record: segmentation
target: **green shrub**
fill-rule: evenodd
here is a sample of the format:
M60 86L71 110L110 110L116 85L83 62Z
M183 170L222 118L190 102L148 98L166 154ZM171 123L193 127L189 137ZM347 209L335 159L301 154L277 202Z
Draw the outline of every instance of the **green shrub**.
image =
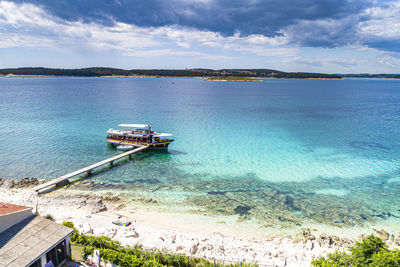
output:
M361 241L357 241L354 246L350 247L349 249L356 265L366 265L370 263L371 263L371 259L372 255L382 250L387 250L387 246L384 242L383 240L378 237L371 235L366 238L365 238Z
M216 266L219 267L224 265L217 263L215 264L205 259L199 258L186 257L185 255L179 254L171 254L160 251L147 251L142 249L135 245L133 248L127 248L122 246L118 241L114 241L109 238L104 236L98 237L79 234L78 230L75 228L72 222L63 222L63 225L71 228L75 230L74 237L71 234L71 242L85 246L85 255L92 254L95 249L100 250L101 255L105 260L121 266L163 266L186 267L212 267ZM244 267L257 266L255 265L241 264ZM239 264L226 265L233 267L241 265Z
M383 240L375 236L371 235L357 242L356 242L354 246L349 247L350 253L340 252L337 251L329 254L325 257L320 257L311 262L314 267L315 266L325 267L332 266L381 266L389 267L392 266L400 266L400 250L389 250L387 246Z
M64 221L63 220L62 225L70 228L74 230L74 232L70 237L71 242L75 242L76 240L79 236L79 231L75 228L73 223L68 221Z
M396 250L389 251L385 250L382 250L372 255L370 265L372 266L379 267L396 266L400 266L400 251L396 249Z
M43 217L47 219L48 219L54 222L55 221L54 217L50 214L48 214Z
M146 267L161 267L165 265L163 265L154 260L147 260L143 258L139 258L134 255L131 255L123 253L109 249L99 249L101 257L106 261L109 261L122 267L137 267L141 266ZM90 246L85 248L85 255L93 254L93 251L98 248L95 248Z
M325 267L332 266L352 266L353 262L352 257L344 252L335 251L334 253L328 254L326 258L321 256L316 259L312 261L312 265L315 266Z

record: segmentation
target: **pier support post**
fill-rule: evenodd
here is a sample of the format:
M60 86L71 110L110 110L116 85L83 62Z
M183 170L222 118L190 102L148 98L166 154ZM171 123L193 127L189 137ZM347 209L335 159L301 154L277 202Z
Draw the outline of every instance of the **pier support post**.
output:
M115 166L113 165L113 161L110 161L110 167L111 167Z
M87 172L87 176L90 176L92 172L92 170L88 170Z
M130 154L128 155L129 159L132 159L132 154Z

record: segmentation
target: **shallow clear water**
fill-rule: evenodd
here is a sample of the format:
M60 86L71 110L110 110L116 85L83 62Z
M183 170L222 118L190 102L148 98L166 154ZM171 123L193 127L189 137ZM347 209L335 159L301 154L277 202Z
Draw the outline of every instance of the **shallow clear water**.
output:
M93 176L94 181L110 182L118 186L109 190L128 188L142 194L147 193L163 204L195 206L202 212L232 215L236 214L246 218L255 218L265 225L280 223L284 225L297 225L307 220L337 225L354 225L385 219L397 221L400 189L400 81L371 79L319 80L266 80L252 83L232 82L208 82L202 79L132 78L30 78L9 77L0 79L0 177L21 178L25 177L54 178L119 153L105 144L106 130L121 123L151 123L156 131L173 133L176 140L170 147L170 153L142 153L130 161Z

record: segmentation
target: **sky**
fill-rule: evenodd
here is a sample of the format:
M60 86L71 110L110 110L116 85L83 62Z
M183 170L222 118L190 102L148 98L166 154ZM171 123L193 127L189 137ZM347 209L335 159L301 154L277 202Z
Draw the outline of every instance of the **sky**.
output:
M166 68L171 69L200 68L263 68L287 71L299 71L333 73L400 73L400 1L370 0L163 0L26 0L6 1L0 0L0 68L19 67L33 67L76 68L97 66L130 69Z

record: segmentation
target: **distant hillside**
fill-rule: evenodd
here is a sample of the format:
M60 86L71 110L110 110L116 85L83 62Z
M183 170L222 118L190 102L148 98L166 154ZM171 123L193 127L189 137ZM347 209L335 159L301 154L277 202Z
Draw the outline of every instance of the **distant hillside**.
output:
M56 76L80 76L91 77L111 75L130 75L128 71L120 69L110 68L103 68L99 67L76 69L57 69L38 67L25 67L23 68L18 68L0 69L0 74L7 75L33 75Z
M182 70L176 69L139 69L127 70L112 68L97 67L77 69L57 69L38 67L27 67L23 68L16 68L0 69L0 75L30 75L53 76L75 76L90 77L113 76L145 76L168 77L253 77L276 78L337 78L341 78L341 75L335 75L319 73L291 72L285 72L269 69L223 69L219 70L205 69L186 69Z

